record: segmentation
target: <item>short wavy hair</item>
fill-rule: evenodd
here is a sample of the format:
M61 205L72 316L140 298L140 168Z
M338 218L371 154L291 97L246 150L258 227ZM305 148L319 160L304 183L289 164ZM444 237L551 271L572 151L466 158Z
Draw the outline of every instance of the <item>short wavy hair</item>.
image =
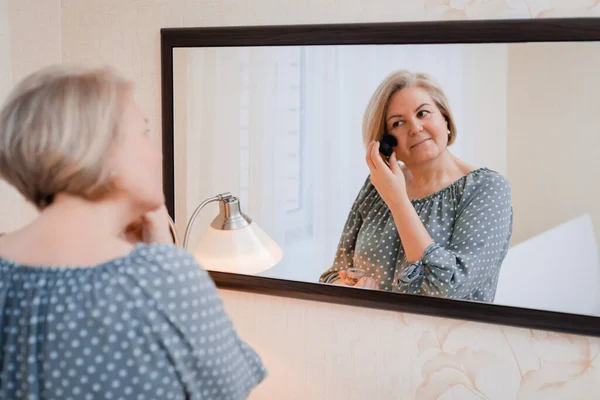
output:
M403 89L411 87L419 87L427 91L446 120L450 131L449 136L448 145L451 145L455 140L457 132L454 120L447 97L438 83L430 76L424 73L415 73L405 70L399 70L388 75L380 84L372 96L368 104L364 115L362 128L363 142L366 147L370 141L380 141L386 131L386 126L385 119L387 110L391 97L397 92Z
M109 68L99 68L95 69L69 66L51 66L38 71L28 76L14 88L0 111L0 176L16 189L40 211L50 204L57 193L66 193L89 199L97 199L111 190L112 175L105 166L110 149L119 140L119 125L124 108L124 101L131 89L131 83Z

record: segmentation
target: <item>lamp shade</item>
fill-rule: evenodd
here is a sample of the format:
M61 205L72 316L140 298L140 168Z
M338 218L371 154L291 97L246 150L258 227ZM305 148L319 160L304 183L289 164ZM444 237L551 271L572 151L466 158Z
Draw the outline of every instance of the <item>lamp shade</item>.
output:
M200 265L213 271L247 274L257 274L271 268L281 260L283 253L281 248L253 221L241 228L224 230L216 229L212 224L200 240L193 253Z

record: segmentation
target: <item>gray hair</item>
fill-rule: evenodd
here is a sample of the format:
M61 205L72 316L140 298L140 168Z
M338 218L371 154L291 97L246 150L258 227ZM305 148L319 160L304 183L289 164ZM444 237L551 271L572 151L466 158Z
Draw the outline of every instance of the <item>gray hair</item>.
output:
M109 68L91 69L75 67L53 66L38 71L28 76L14 88L0 111L0 177L16 188L23 196L41 210L51 203L56 193L66 193L90 199L98 198L110 190L112 178L105 165L107 154L119 137L119 123L122 115L124 100L131 89L131 83Z

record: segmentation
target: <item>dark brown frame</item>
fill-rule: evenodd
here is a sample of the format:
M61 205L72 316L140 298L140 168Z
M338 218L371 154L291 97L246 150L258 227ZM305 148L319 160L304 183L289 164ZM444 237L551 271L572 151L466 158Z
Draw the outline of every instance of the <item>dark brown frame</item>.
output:
M195 28L161 28L162 127L163 167L163 184L167 208L174 220L174 174L173 65L172 50L177 47L220 47L243 46L394 44L493 43L588 41L600 41L600 18L462 21L312 25ZM354 288L227 273L211 272L212 277L219 288L286 297L442 317L600 337L600 318L590 316L481 303L369 290L358 290Z

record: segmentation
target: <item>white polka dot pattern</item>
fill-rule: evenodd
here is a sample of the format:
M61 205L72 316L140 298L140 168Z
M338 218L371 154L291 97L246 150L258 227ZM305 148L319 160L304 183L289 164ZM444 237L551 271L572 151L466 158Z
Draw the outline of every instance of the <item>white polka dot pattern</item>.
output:
M484 167L470 173L438 192L422 199L413 200L412 204L435 243L426 249L422 258L413 264L407 261L391 212L374 187L367 178L353 205L345 225L336 254L333 266L320 277L320 282L330 282L338 278L338 271L354 266L363 269L378 282L380 289L415 294L491 302L494 298L501 264L506 255L512 231L513 215L510 186L506 179L496 172Z
M190 254L171 245L139 244L130 254L123 258L89 268L24 267L0 258L0 399L245 399L253 388L264 379L266 372L258 355L238 337L230 320L226 314L213 282L205 271L199 267Z

